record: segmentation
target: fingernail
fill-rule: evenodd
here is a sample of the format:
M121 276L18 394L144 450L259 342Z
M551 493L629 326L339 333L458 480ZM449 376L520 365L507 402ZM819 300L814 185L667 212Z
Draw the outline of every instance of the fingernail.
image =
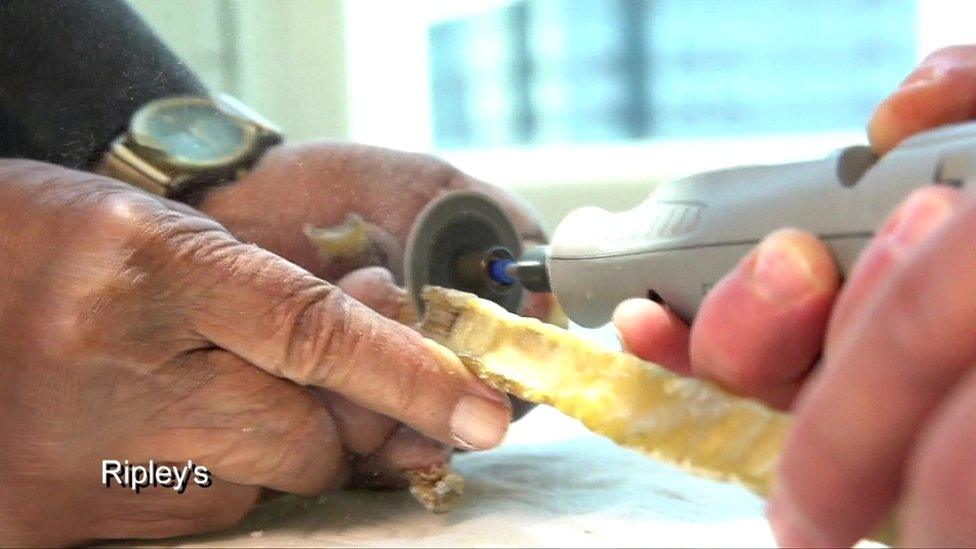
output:
M617 305L612 315L612 323L622 350L627 353L631 353L623 333L618 326L629 323L631 319L643 317L646 313L648 305L648 301L640 298L632 298L624 301Z
M911 87L922 87L940 83L945 77L948 72L947 67L942 64L937 64L920 67L903 80L898 90L902 90Z
M394 433L374 456L382 467L389 470L398 470L422 468L443 463L448 459L452 451L450 447L433 441L404 425L400 425Z
M450 419L450 426L455 443L460 447L473 450L481 450L491 448L498 445L504 437L511 418L509 409L498 403L475 396L465 396L458 400Z
M906 245L913 245L918 243L945 221L953 211L953 205L940 193L924 189L912 194L901 208L892 224L882 229L882 233L888 233L900 243Z
M795 512L793 506L783 500L783 498L773 496L767 508L767 513L771 528L778 545L782 547L826 547L831 546L821 533L812 527L804 517Z
M818 283L812 271L812 267L803 252L789 237L787 233L774 233L765 239L758 248L752 268L751 275L754 287L761 296L771 302L783 304L787 304L805 297L818 289Z
M631 298L623 301L617 305L612 314L612 320L616 325L627 321L635 317L639 318L645 315L650 305L650 301L642 298Z

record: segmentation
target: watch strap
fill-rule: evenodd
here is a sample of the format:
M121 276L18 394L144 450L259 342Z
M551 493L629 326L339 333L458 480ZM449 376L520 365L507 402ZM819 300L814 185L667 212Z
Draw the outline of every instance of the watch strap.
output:
M172 178L131 151L124 143L124 139L119 137L111 144L110 149L96 168L96 172L131 184L153 194L167 197L171 188L168 184Z

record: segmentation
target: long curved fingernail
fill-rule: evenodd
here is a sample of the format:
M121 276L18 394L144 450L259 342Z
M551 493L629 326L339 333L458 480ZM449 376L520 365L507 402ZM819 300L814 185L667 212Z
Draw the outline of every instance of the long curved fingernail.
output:
M788 233L780 231L772 234L762 241L756 251L750 274L753 287L759 296L771 302L781 304L789 304L804 298L819 289L820 285L814 274L812 266L803 250L795 243Z

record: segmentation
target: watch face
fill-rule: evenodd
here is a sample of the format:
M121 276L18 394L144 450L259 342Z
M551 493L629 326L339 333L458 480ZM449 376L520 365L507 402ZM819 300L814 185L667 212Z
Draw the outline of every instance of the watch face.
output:
M132 136L139 145L155 150L162 155L161 161L178 167L200 169L230 164L249 152L253 147L256 134L254 128L243 121L221 111L210 101L204 98L182 97L157 101L149 104L135 115L130 129Z

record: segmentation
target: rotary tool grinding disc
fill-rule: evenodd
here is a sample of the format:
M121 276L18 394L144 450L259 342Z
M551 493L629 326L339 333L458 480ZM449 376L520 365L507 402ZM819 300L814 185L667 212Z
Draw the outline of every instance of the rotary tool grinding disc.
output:
M523 291L521 285L502 286L491 281L487 275L479 283L458 275L457 260L466 254L485 253L495 247L505 248L517 259L522 253L521 241L512 221L495 201L483 194L471 191L456 191L445 195L428 205L420 214L414 224L407 242L405 257L406 286L417 310L422 314L425 306L421 296L424 286L431 285L462 290L492 301L512 312L518 312Z

